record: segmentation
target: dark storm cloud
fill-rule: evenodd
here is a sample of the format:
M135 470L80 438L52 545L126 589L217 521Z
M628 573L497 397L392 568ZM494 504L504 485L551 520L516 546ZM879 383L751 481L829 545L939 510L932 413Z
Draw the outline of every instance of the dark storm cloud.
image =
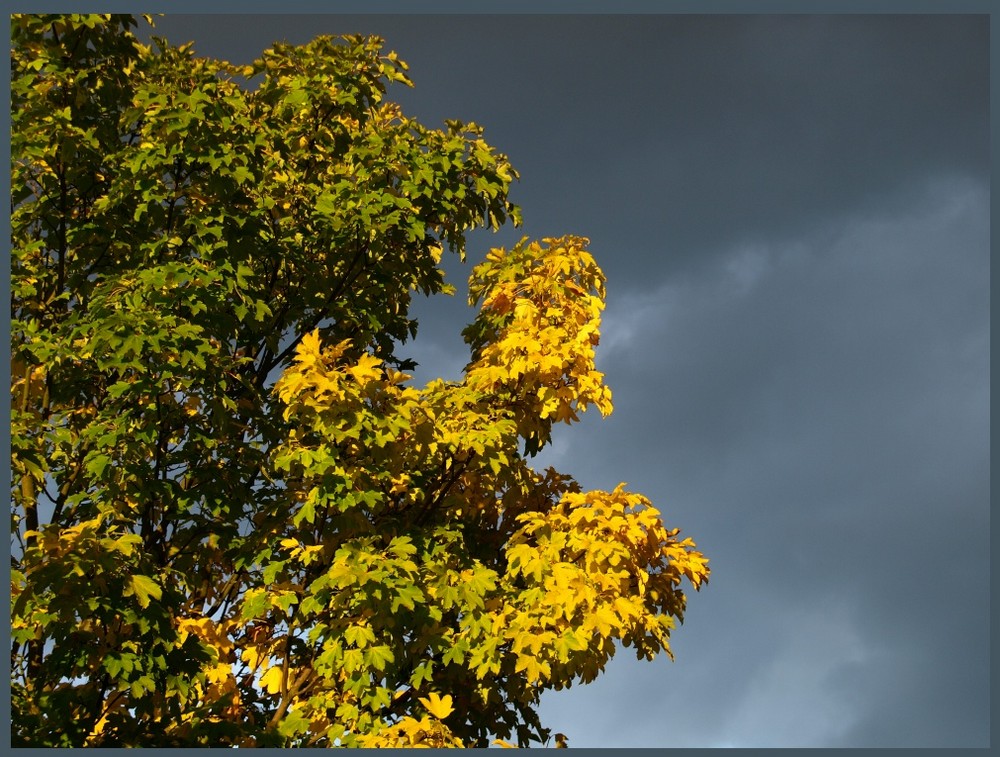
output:
M489 140L509 154L524 176L514 196L525 207L526 231L534 236L578 233L591 236L597 248L619 246L632 253L619 265L609 259L605 267L621 281L650 282L646 268L661 274L698 265L737 240L787 238L872 205L903 204L929 173L946 172L984 176L988 165L987 95L988 25L970 16L408 16L261 16L240 18L199 16L198 51L246 61L277 38L302 43L318 33L378 33L411 64L415 90L396 87L392 95L431 124L452 116L485 124ZM176 16L158 22L168 38L190 36L191 19ZM650 257L645 266L636 265L636 254Z
M490 138L526 170L516 196L525 205L528 232L536 236L576 232L592 236L596 247L618 245L655 259L647 264L659 274L695 266L738 239L788 237L872 204L906 203L910 185L939 170L984 175L988 151L986 108L988 40L984 23L955 17L634 17L408 19L406 32L387 27L388 43L409 55L418 87L404 98L417 113L452 113L486 124ZM621 281L650 281L632 256L621 267L607 266Z
M570 746L982 746L988 743L989 245L988 23L983 17L939 16L172 17L158 23L173 42L194 38L200 53L247 62L277 38L302 43L319 33L378 33L411 64L415 90L390 90L407 111L435 126L445 118L474 119L523 174L515 192L531 236L586 234L610 284L599 362L615 395L615 414L561 430L540 461L577 475L586 487L611 488L621 480L645 494L712 558L713 580L691 599L687 621L675 634L676 662L637 663L626 649L597 683L545 697L542 720L571 735ZM416 303L422 329L412 352L422 364L418 379L457 374L468 356L458 334L470 315L461 302L467 267L448 263L459 298ZM498 235L474 234L470 251L473 260L492 244L511 244L522 232L507 229Z
M835 236L825 232L792 244L738 248L693 279L608 305L602 366L617 398L615 416L588 424L592 433L560 433L554 462L588 461L580 477L585 486L612 486L622 479L653 497L669 522L681 525L713 559L710 588L693 598L691 617L676 636L684 641L683 664L664 668L663 719L684 729L694 722L743 746L983 744L986 739L988 565L988 193L981 183L944 181L921 202L902 213L860 215ZM712 701L731 716L721 725L702 708ZM818 713L846 710L833 728ZM918 679L923 686L899 686L900 681ZM671 703L674 686L684 695Z

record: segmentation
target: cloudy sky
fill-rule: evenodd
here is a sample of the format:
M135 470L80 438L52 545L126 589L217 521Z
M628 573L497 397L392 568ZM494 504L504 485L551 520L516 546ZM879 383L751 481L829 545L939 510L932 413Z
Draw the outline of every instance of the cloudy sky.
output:
M524 208L524 228L471 237L470 261L519 238L582 234L609 278L600 362L614 394L616 411L561 431L543 461L575 475L585 487L611 489L620 481L645 494L711 558L712 582L689 598L688 620L673 636L677 661L639 662L625 649L596 683L545 697L542 720L578 747L822 747L987 746L989 742L989 247L988 18L984 16L458 16L166 16L156 25L171 42L194 41L198 53L247 63L277 39L300 44L320 33L377 33L410 64L415 89L392 88L389 95L430 126L449 118L477 121L523 175L512 196ZM459 331L471 317L460 297L418 303L422 330L410 353L421 363L416 379L457 375L467 356ZM448 271L461 293L469 268L454 261Z

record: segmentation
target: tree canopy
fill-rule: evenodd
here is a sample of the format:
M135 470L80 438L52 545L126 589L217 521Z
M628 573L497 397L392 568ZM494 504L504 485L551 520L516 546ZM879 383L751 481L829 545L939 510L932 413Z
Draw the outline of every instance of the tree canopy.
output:
M518 173L471 122L426 128L385 98L389 83L408 85L407 66L376 37L320 37L303 46L276 45L247 67L196 56L190 46L138 40L135 18L116 15L12 16L11 508L12 735L19 746L483 746L498 738L526 745L550 738L536 712L541 692L595 679L621 643L647 659L669 650L669 633L686 609L682 580L697 588L708 578L707 560L643 496L624 489L584 492L570 476L529 464L558 422L573 423L586 408L611 413L611 395L595 365L605 280L583 237L566 236L493 249L470 273L469 298L479 312L463 333L471 354L462 379L413 386L400 347L418 327L408 313L412 295L450 293L440 263L445 252L464 256L468 231L521 221L507 194Z

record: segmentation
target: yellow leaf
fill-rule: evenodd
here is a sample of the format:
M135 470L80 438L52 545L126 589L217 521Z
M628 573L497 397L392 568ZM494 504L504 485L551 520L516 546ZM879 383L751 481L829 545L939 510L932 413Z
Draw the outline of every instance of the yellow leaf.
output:
M129 580L129 584L124 593L127 596L134 594L142 608L148 607L151 595L156 600L160 599L162 595L162 591L155 581L147 576L141 575L132 575Z
M519 672L524 671L530 684L548 677L551 671L550 667L547 662L539 662L533 653L526 655L519 655L515 668L515 672Z
M200 408L200 399L195 396L191 396L183 404L185 411L188 416L197 416Z
M103 732L108 722L108 718L106 714L100 718L91 731L85 742L85 746L90 746L90 743Z
M392 481L393 485L390 491L395 494L408 492L412 487L412 481L410 475L403 473L393 477Z
M249 646L251 647L246 647L241 650L241 658L243 662L251 668L255 670L258 666L263 656L260 650L255 647Z
M266 690L270 694L277 694L281 692L282 678L282 669L279 667L272 667L261 677L260 686Z
M321 342L319 334L319 329L316 329L311 332L303 336L301 342L297 348L297 352L301 358L307 355L319 355L321 348Z
M449 716L453 711L452 699L451 695L446 695L442 697L435 693L430 693L428 697L420 697L419 700L426 708L430 714L439 719L443 719Z
M595 628L600 636L609 636L613 628L618 625L618 619L612 611L605 606L600 606L594 610L588 620L588 625Z
M224 682L231 674L231 667L228 663L222 662L211 667L206 670L206 677L209 682L216 684Z
M381 376L380 366L382 361L369 353L365 353L359 357L357 364L348 368L348 372L353 376L358 383L364 385L370 381L379 379Z

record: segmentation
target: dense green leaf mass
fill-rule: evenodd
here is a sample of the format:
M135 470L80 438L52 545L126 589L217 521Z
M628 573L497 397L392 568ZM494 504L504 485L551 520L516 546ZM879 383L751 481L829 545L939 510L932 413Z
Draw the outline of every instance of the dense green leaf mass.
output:
M417 330L408 310L412 295L450 292L439 263L446 249L464 256L466 232L520 220L507 194L517 173L470 122L427 129L384 98L388 83L409 84L405 64L373 37L319 38L304 46L275 45L247 68L196 57L190 47L139 43L129 16L12 16L12 398L12 733L15 746L297 746L486 745L495 737L544 742L549 734L535 713L541 692L594 679L622 642L646 658L668 649L668 633L685 608L682 578L697 588L708 576L706 561L642 496L625 491L583 492L570 477L528 465L557 422L573 422L589 405L610 413L611 397L593 363L605 280L581 237L549 239L494 251L473 271L469 289L480 314L464 333L472 353L462 381L411 386L397 348Z

